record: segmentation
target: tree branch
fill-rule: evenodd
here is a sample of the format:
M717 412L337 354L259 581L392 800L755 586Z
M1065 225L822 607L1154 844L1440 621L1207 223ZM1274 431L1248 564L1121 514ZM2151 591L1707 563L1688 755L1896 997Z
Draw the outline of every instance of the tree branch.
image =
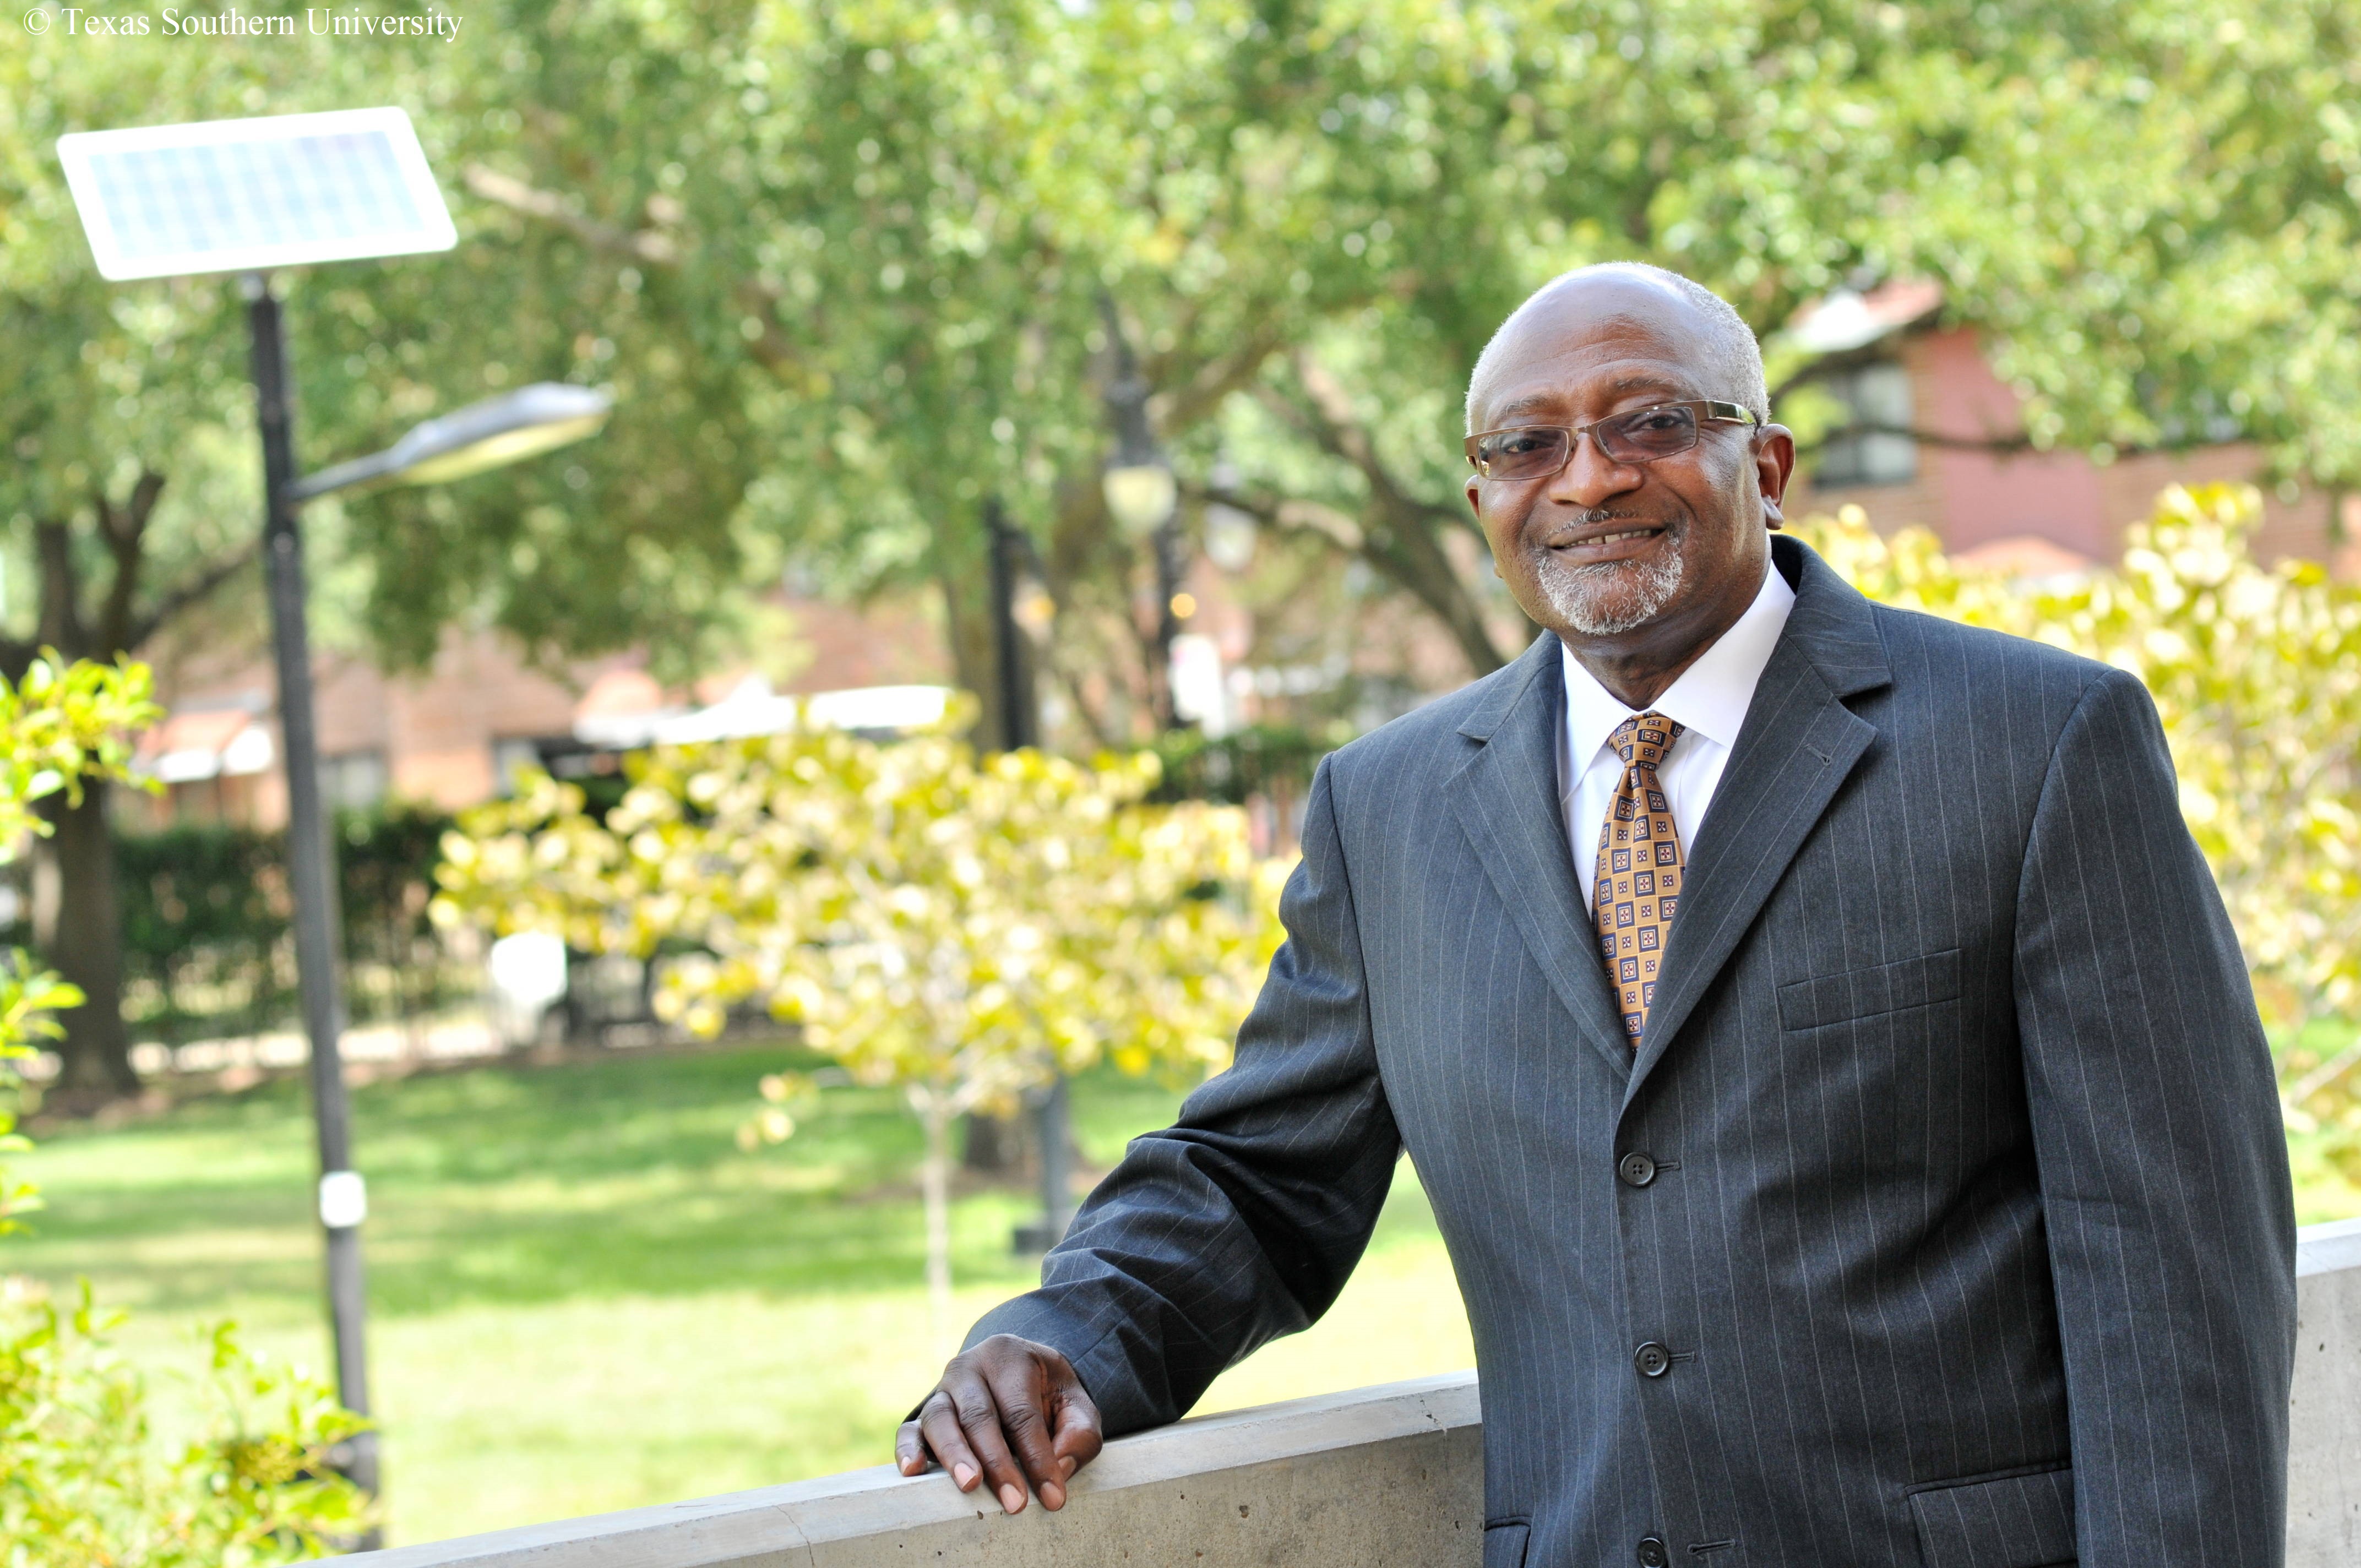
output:
M1830 429L1814 443L1797 443L1798 456L1809 455L1843 437L1863 434L1887 434L1903 436L1917 443L1940 449L1979 452L1994 455L2016 455L2038 450L2028 434L2022 433L2008 436L1984 437L1961 436L1911 426L1863 422L1849 423ZM2145 449L2126 446L2118 449L2126 455Z
M469 164L462 171L463 183L478 197L566 230L591 249L656 267L675 268L685 259L685 247L673 236L656 228L628 230L588 215L577 200L543 190L479 164ZM794 345L778 326L774 312L779 295L756 280L743 280L734 286L734 296L761 328L761 334L749 344L750 351L767 367L776 372L799 359ZM667 198L667 206L660 210L668 219L680 212Z
M1432 611L1456 641L1477 674L1487 674L1509 662L1493 641L1481 611L1442 545L1436 524L1451 518L1450 510L1407 490L1383 463L1344 385L1307 350L1298 350L1291 362L1307 403L1298 407L1268 388L1257 389L1265 405L1331 455L1349 464L1362 475L1369 492L1369 509L1362 525L1361 554Z
M40 585L36 643L55 648L71 658L83 652L84 634L80 604L80 576L73 559L70 524L62 519L38 521L35 529L36 551Z
M258 537L187 577L158 598L147 614L133 623L123 646L123 652L137 652L178 616L203 601L256 558L259 552Z
M591 248L659 266L671 266L680 259L680 248L671 236L653 230L626 230L582 214L577 203L478 164L469 164L462 171L463 183L478 196L517 212L562 226Z
M133 624L132 610L145 563L145 532L166 481L163 474L143 467L129 498L120 510L111 505L102 488L94 488L93 499L98 510L100 529L112 558L113 573L97 622L98 654L104 658L126 651L133 645L126 641Z

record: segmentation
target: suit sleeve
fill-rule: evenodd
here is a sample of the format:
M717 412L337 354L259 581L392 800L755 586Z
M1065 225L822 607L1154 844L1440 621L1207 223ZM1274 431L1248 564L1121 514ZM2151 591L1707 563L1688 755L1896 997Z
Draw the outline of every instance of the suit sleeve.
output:
M1309 793L1301 863L1287 883L1279 908L1288 937L1238 1036L1234 1065L1189 1096L1173 1127L1138 1138L1082 1208L1066 1239L1044 1261L1042 1288L998 1307L972 1330L968 1343L1005 1332L1055 1346L1070 1358L1114 1434L1178 1420L1222 1371L1268 1340L1306 1327L1331 1305L1363 1252L1390 1186L1400 1142L1377 1072L1354 905L1336 822L1333 765L1323 763Z
M2181 820L2172 764L2151 700L2136 678L2110 670L2089 686L2060 733L2037 806L2020 884L2015 953L2016 1003L2068 1387L2081 1568L2189 1568L2231 1563L2275 1566L2284 1556L2287 1428L2295 1321L2294 1233L2289 1168L2273 1070L2237 941L2211 874Z

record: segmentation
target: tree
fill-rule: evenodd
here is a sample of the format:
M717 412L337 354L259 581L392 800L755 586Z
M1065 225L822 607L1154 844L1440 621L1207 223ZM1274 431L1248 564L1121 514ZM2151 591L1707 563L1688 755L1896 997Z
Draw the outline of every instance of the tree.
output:
M1215 498L1262 519L1279 569L1246 588L1273 626L1316 642L1345 559L1433 619L1472 674L1496 666L1531 632L1493 583L1459 493L1458 404L1466 371L1500 316L1554 271L1603 258L1657 260L1721 290L1773 338L1803 302L1865 277L1930 276L2027 399L2027 429L1994 440L2110 452L2249 434L2290 475L2336 488L2361 476L2361 325L2347 284L2361 159L2351 9L2324 0L2075 0L1821 8L1784 0L1520 0L1473 9L1432 0L1203 0L1189 7L788 0L501 0L473 20L500 49L186 51L159 39L0 60L6 276L29 276L31 356L85 390L30 393L0 424L37 434L100 577L93 474L126 506L142 469L192 450L186 421L150 410L162 438L113 441L68 484L66 408L116 417L119 378L154 356L80 352L126 323L155 340L184 310L219 337L235 324L192 284L60 294L82 253L46 148L68 126L391 101L405 104L456 190L465 243L452 257L311 273L294 304L306 446L327 455L372 449L410 420L534 376L609 382L624 400L607 438L560 463L326 509L320 524L364 582L357 616L381 647L418 658L452 619L480 616L548 653L644 639L676 654L726 619L738 588L793 558L846 594L926 584L940 590L961 685L994 702L979 513L996 496L1038 543L1058 612L1044 663L1081 746L1141 738L1157 620L1147 547L1111 528L1100 491L1116 352L1101 308L1111 298L1191 513ZM1826 362L1773 342L1784 406L1806 422ZM191 339L171 363L192 373L223 360ZM243 403L219 390L214 423L241 432ZM6 499L22 533L52 511ZM159 506L185 504L193 482L176 472Z
M0 549L31 566L32 603L0 604L0 675L22 675L43 646L99 662L160 651L174 639L258 646L259 486L241 302L229 280L203 278L116 285L97 279L53 147L65 131L395 102L410 104L441 167L465 162L467 136L497 137L442 49L361 50L307 36L252 49L192 51L153 33L95 49L53 36L0 56ZM552 462L434 490L326 503L311 510L329 646L368 641L389 663L423 663L452 624L492 620L548 660L647 639L678 655L725 616L741 562L731 516L752 464L736 388L701 370L696 334L613 275L586 301L580 280L533 265L535 236L494 267L474 228L450 256L333 266L283 278L298 400L296 433L306 468L383 447L416 421L528 379L603 380L624 404L600 442ZM119 1004L122 968L105 779L57 802L37 873L37 945L90 1000L65 1013L63 1089L93 1099L137 1089Z
M632 789L603 825L584 812L580 791L542 778L513 802L486 807L446 842L442 918L488 915L500 930L551 929L578 948L650 956L667 940L700 949L666 966L659 1008L699 1034L718 1033L730 1009L751 1003L801 1025L804 1041L869 1087L899 1087L923 1127L928 1287L939 1330L950 1326L949 1185L953 1123L972 1110L1008 1111L1023 1091L1108 1059L1130 1073L1160 1067L1200 1075L1221 1066L1277 940L1270 868L1256 864L1235 807L1142 805L1159 773L1152 754L1076 763L1027 750L983 758L947 733L882 744L822 729L757 740L659 751L634 763ZM783 1109L754 1124L777 1137L794 1129Z
M2361 1061L2361 587L2333 581L2314 564L2257 565L2246 547L2260 508L2255 492L2239 486L2167 490L2148 522L2132 528L2123 565L2066 587L2030 592L1949 561L1923 530L1881 540L1857 509L1806 524L1805 532L1841 573L1875 598L2048 641L2138 674L2154 695L2180 777L2183 812L2223 890L2267 1016L2291 1044L2296 1065L2284 1087L2290 1124L2306 1131L2356 1102L2349 1074ZM2302 1042L2313 1025L2334 1025L2351 1036L2348 1046L2315 1057Z
M1602 0L1466 8L1417 0L1057 8L899 1L847 9L781 1L733 13L614 7L534 51L514 83L522 98L591 104L657 89L664 133L625 147L596 111L545 115L467 178L477 193L580 242L585 268L671 271L738 319L747 351L780 389L777 456L754 515L857 581L931 576L944 587L965 684L986 695L974 511L996 494L1039 536L1060 609L1052 673L1076 696L1146 651L1142 551L1112 532L1098 496L1114 347L1098 321L1104 291L1141 354L1156 422L1196 501L1219 491L1305 550L1351 553L1445 627L1475 674L1499 664L1525 630L1489 587L1458 491L1457 395L1485 335L1525 291L1568 265L1625 256L1663 262L1723 291L1768 334L1810 298L1861 276L1930 275L2029 400L2027 433L1995 433L2000 445L2175 446L2241 429L2319 483L2352 483L2356 374L2346 259L2354 232L2353 19L2342 6L2086 3L1819 8L1753 0L1675 0L1641 16ZM1787 345L1774 356L1791 395L1832 367ZM1093 715L1103 735L1127 722L1115 699Z

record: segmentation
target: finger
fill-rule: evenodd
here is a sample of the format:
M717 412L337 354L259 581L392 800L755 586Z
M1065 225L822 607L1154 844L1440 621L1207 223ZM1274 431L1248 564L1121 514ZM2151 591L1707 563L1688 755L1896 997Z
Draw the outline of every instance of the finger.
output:
M1051 1446L1068 1477L1097 1457L1104 1446L1103 1416L1069 1365L1062 1368L1064 1376L1056 1380L1052 1413L1053 1430Z
M1008 1515L1022 1512L1028 1496L1026 1475L1011 1453L1002 1431L1001 1412L991 1392L981 1377L971 1372L955 1381L947 1377L945 1391L950 1397L958 1425L974 1459L981 1464L983 1478Z
M961 1491L972 1491L983 1475L983 1467L967 1442L950 1398L939 1388L922 1408L918 1420L923 1441L935 1461L946 1469Z
M1038 1354L1027 1354L995 1362L986 1372L986 1379L999 1409L1001 1430L1045 1507L1054 1510L1063 1506L1066 1475L1051 1447L1049 1407L1053 1394L1048 1370Z
M930 1462L917 1420L914 1418L901 1425L897 1431L895 1445L895 1462L900 1473L908 1477L924 1473Z

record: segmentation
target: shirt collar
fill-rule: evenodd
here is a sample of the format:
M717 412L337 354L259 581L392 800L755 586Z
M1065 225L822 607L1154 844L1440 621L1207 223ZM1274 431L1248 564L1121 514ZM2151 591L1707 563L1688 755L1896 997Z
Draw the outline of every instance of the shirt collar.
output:
M1749 609L1657 700L1652 709L1725 747L1734 746L1756 686L1781 634L1795 597L1783 575L1766 561L1765 580ZM1567 773L1578 775L1620 724L1637 714L1604 688L1562 644L1561 653L1566 698Z

